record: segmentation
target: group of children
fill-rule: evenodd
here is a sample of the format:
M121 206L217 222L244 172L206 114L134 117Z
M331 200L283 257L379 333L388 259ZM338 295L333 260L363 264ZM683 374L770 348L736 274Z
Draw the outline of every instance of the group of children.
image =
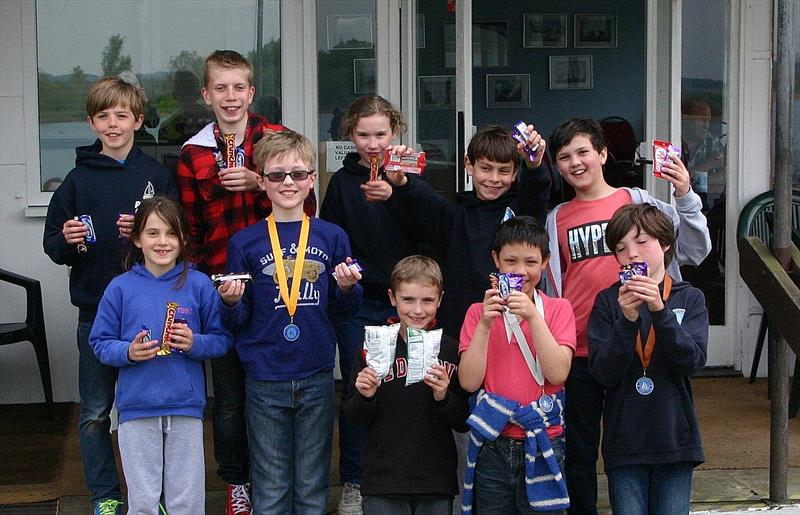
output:
M361 97L346 112L340 129L357 147L333 178L316 219L316 150L306 137L247 112L254 95L251 65L235 51L217 51L206 60L204 98L216 119L183 145L179 161L177 187L169 172L134 146L132 133L142 124L143 106L136 89L117 78L95 83L87 102L88 120L100 141L78 149L77 165L53 196L45 225L44 248L56 263L71 265L70 292L79 313L80 440L86 478L97 514L122 513L122 497L109 434L109 413L115 393L129 513L198 514L206 509L201 417L206 403L202 361L211 357L214 393L214 448L220 477L229 484L226 513L325 514L335 411L334 369L337 345L344 384L339 417L340 475L344 483L340 514L450 514L460 488L457 432L470 432L459 511L478 514L596 512L596 464L602 415L604 461L614 513L688 513L692 469L704 460L688 378L705 363L708 323L702 292L681 281L678 265L701 262L710 249L710 239L688 171L676 156L662 166L662 177L674 186L675 206L657 200L641 189L614 189L602 178L607 152L600 127L593 120L575 119L558 126L547 141L529 125L522 144L498 125L481 129L471 140L464 161L474 187L450 203L419 176L382 170L384 151L404 156L413 150L393 142L405 129L401 113L380 97ZM551 185L545 150L577 197L546 213ZM365 330L380 334L389 349L382 369L365 348ZM410 378L427 343L436 344L420 378ZM620 283L620 265L633 265L641 272ZM207 274L236 273L213 284ZM379 165L379 180L369 180L375 162ZM419 249L432 250L441 265Z

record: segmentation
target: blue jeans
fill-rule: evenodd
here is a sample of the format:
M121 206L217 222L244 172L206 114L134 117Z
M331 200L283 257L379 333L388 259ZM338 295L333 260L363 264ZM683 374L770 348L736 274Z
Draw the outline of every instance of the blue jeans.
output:
M218 466L217 474L225 482L231 484L243 484L250 481L248 440L245 413L245 374L236 350L232 348L226 355L211 360L213 389L214 393L213 414L213 430L214 456Z
M615 515L637 515L641 514L658 515L684 515L689 513L691 501L691 486L694 465L688 461L675 463L654 465L633 465L614 468L606 471L608 479L609 496L612 510Z
M588 369L588 357L573 358L571 368L565 386L566 401L564 414L565 420L565 476L570 497L569 515L597 515L597 501L598 491L596 466L601 433L601 422L605 392L604 387L592 378Z
M514 514L561 515L564 511L534 511L529 504L526 488L525 459L524 441L511 439L501 435L497 440L484 442L477 459L474 484L474 512L478 515L503 515ZM563 437L559 437L551 441L555 457L561 470L564 469ZM540 452L535 456L537 460L544 459Z
M354 388L352 373L355 357L363 347L364 337L364 326L369 325L385 325L388 318L397 315L395 308L387 301L383 302L369 299L364 299L359 310L355 315L336 324L335 328L339 352L339 363L344 386L341 390L341 402L338 414L340 458L339 469L342 483L347 482L360 484L363 471L363 449L366 432L366 426L361 426L350 423L344 413L344 400L350 389Z
M329 484L331 448L335 398L333 372L321 372L304 379L287 381L268 381L246 380L247 415L251 455L251 477L253 514L300 515L325 515Z
M451 515L453 510L453 498L425 499L419 499L400 497L363 496L363 511L364 515Z
M110 412L114 399L117 369L103 364L98 360L89 344L89 337L96 312L80 310L77 332L77 339L79 354L79 393L80 397L79 436L86 485L90 492L92 504L107 498L121 500L120 481L114 457L113 445L110 430Z

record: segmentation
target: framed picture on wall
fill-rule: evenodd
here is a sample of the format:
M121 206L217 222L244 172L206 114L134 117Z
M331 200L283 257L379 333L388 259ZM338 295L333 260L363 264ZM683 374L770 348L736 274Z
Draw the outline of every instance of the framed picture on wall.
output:
M610 48L617 47L617 16L614 14L574 14L574 46L577 48Z
M565 56L549 56L549 90L555 90L582 89L592 89L592 55L567 55Z
M455 75L449 75L447 76L418 76L418 88L419 110L455 110Z
M486 88L487 94L486 108L530 108L530 74L487 74L486 79Z
M367 59L353 59L354 75L354 93L359 94L375 94L376 88L376 70L374 57Z
M563 48L568 46L567 39L567 17L566 13L554 14L525 13L523 16L523 46L526 48L538 48L542 47L557 48Z
M327 42L329 50L362 49L366 49L373 48L372 15L328 15L326 19L327 27Z

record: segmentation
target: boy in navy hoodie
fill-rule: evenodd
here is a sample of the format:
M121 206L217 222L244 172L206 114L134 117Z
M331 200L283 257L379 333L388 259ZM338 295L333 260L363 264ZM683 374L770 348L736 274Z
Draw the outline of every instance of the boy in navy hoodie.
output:
M69 280L71 301L79 310L77 338L79 351L80 439L85 478L96 513L119 513L121 502L120 482L114 459L109 415L113 400L117 372L115 368L101 364L90 348L88 340L102 294L112 278L122 272L122 252L133 225L133 215L141 201L159 194L177 198L177 189L172 175L167 168L142 152L134 143L134 133L143 124L144 102L135 86L115 77L100 79L91 89L86 104L89 125L99 138L93 145L76 148L76 166L52 196L48 209L43 238L44 250L55 263L70 266ZM76 218L88 214L87 225Z
M589 356L589 372L606 390L603 418L602 450L612 510L615 514L666 513L689 513L693 467L705 461L689 378L705 365L708 336L708 316L702 292L685 282L672 278L666 269L674 256L675 236L671 220L654 205L645 203L624 206L615 212L606 229L606 241L620 265L632 267L638 275L623 271L618 282L598 294L588 324Z

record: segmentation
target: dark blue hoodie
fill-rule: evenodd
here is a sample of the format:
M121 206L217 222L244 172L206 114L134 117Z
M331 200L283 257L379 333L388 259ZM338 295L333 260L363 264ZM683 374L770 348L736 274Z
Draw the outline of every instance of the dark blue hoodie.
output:
M176 290L177 283L182 270L182 262L159 277L153 276L143 265L137 264L129 271L113 279L102 297L89 339L90 344L98 358L104 364L120 368L115 399L120 415L120 422L150 416L185 416L202 418L206 400L206 393L203 360L224 355L233 344L232 336L221 326L220 311L221 301L210 279L202 273L190 268L185 284ZM128 359L128 349L143 325L150 329L153 340L161 341L168 301L178 303L176 318L184 318L193 333L193 344L189 352L158 356L148 361L132 362Z
M44 250L55 263L72 266L69 279L71 303L79 308L92 311L96 309L104 290L113 277L122 272L122 255L128 243L127 239L120 238L116 223L120 213L134 213L140 202L155 195L163 195L177 199L178 193L173 173L134 145L123 164L100 153L102 147L98 139L93 145L76 148L76 166L66 177L51 199L48 209L43 238ZM88 252L78 253L76 245L67 244L62 233L64 222L83 214L91 215L97 239L97 243L87 244Z
M619 282L597 294L588 325L589 345L589 370L593 377L606 388L603 422L602 453L606 470L627 465L650 465L682 462L703 463L704 457L689 377L705 366L708 336L708 316L703 293L686 282L674 282L664 310L650 313L646 305L640 307L638 321L632 322L623 316L618 302ZM635 351L637 332L646 343L648 330L655 330L655 346L646 374L654 383L653 392L645 397L636 391L636 381L643 376L642 364Z

